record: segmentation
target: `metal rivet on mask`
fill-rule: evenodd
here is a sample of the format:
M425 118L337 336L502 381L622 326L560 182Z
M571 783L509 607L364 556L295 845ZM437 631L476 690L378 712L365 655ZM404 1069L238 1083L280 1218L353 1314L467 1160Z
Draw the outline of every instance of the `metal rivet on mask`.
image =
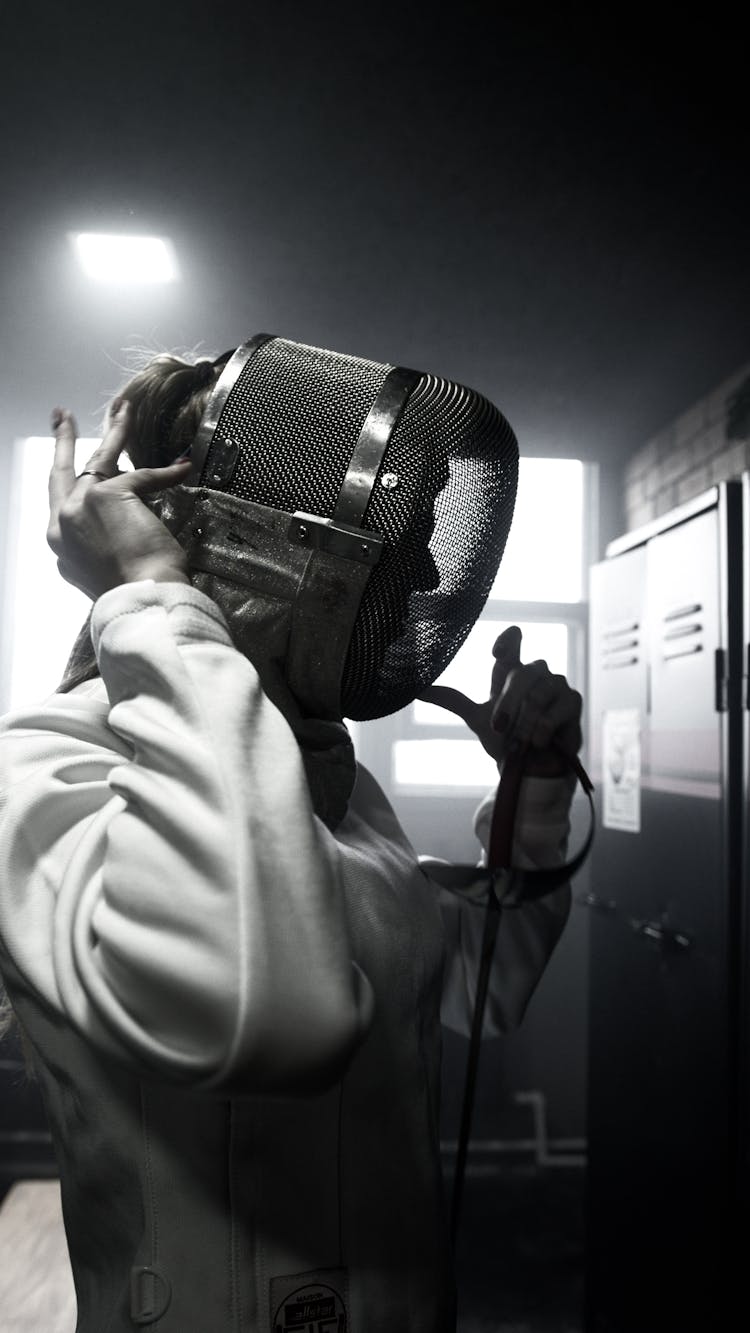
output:
M369 556L370 552L370 548L367 544L363 543L361 546L361 552L365 557Z
M197 537L202 537L203 533L203 529L199 527L192 528L193 535Z
M297 535L300 540L305 540L308 535L308 530L306 526L302 524L300 524L297 529Z
M398 475L392 472L387 472L382 475L381 480L381 486L387 489L394 489L398 484L399 479Z

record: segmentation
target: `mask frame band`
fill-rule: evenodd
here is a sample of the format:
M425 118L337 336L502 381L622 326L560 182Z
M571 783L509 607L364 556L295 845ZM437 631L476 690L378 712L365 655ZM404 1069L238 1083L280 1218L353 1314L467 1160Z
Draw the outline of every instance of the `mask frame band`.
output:
M240 346L230 358L220 376L212 393L195 436L190 455L193 469L185 484L195 488L205 484L203 477L207 456L213 441L220 418L229 396L246 364L258 349L277 335L260 333Z
M388 373L363 424L331 520L299 513L293 517L288 534L293 542L312 545L312 553L296 595L286 668L287 680L292 691L304 701L309 680L327 681L327 707L331 717L341 716L341 683L350 638L371 568L378 560L384 543L380 534L360 528L382 461L400 415L413 389L423 379L422 373L397 366Z
M340 490L333 516L333 522L351 527L360 527L366 511L380 466L394 429L410 395L424 377L422 373L403 367L395 367L387 375L364 422Z

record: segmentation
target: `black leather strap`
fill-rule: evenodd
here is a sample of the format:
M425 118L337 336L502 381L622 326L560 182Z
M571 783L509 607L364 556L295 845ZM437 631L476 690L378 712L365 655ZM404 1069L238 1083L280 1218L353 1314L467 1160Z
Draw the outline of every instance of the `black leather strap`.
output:
M450 1236L454 1247L457 1233L467 1153L472 1120L484 1014L492 962L502 913L494 889L494 885L490 881L488 902L485 914L480 963L470 1041L454 1177L450 1219Z
M577 757L570 757L561 750L557 751L576 775L588 799L590 810L589 832L583 845L574 858L554 869L528 870L511 869L511 848L521 781L523 777L528 750L523 750L519 754L509 756L505 761L493 811L488 854L488 867L493 872L502 869L511 870L511 882L503 894L502 907L512 908L541 898L561 887L578 871L588 856L593 840L595 828L595 812L593 802L593 784Z
M510 885L503 894L502 903L498 900L495 886L500 872L511 870L511 853L519 793L528 751L524 750L505 759L494 805L486 869L488 893L462 1109L450 1214L450 1236L455 1246L473 1111L485 1008L492 962L503 908L516 908L529 901L535 901L565 884L584 862L592 844L595 826L595 815L592 796L594 788L580 761L560 752L576 774L589 800L591 820L588 836L580 852L563 866L547 871L528 871L512 870ZM473 867L473 877L466 882L476 884L480 871ZM507 886L507 873L503 873L503 881Z

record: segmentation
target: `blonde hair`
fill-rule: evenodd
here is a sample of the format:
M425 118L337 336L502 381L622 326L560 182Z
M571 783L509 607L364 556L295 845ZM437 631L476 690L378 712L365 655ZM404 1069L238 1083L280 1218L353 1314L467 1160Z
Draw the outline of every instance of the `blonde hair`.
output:
M18 1034L22 1051L26 1078L26 1082L39 1081L34 1061L32 1048L28 1038L13 1008L8 994L0 975L0 1044L14 1032Z
M204 358L193 363L172 354L158 354L128 380L117 395L118 399L126 399L131 407L131 424L128 451L134 467L165 466L173 461L192 444L208 400L229 354L214 361Z
M0 976L0 1041L2 1041L13 1027L17 1020L8 995Z

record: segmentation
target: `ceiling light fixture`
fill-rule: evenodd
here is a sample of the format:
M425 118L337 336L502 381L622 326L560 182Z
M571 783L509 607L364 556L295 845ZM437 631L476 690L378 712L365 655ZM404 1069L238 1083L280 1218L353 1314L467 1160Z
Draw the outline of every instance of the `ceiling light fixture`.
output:
M71 239L85 273L94 280L127 285L162 283L178 280L179 274L174 248L168 239L159 237L92 233L72 233Z

